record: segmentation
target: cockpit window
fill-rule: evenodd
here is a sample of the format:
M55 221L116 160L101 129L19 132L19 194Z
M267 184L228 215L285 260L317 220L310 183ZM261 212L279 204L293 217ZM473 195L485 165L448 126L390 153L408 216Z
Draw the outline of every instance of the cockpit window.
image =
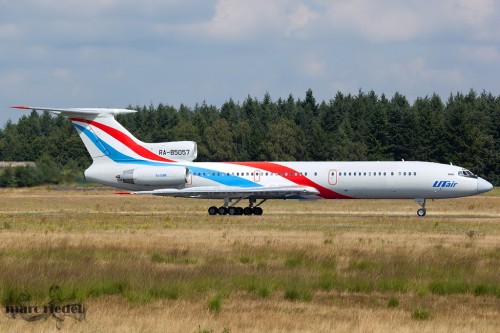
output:
M463 177L472 178L477 178L477 176L475 175L470 171L466 169L462 169L464 170L458 172L458 175Z

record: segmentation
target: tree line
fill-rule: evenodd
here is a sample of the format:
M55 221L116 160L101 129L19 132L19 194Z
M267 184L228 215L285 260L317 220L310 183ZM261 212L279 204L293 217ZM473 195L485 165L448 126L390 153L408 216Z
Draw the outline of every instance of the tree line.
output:
M461 165L500 186L500 97L484 91L479 94L472 90L466 93L451 94L445 102L436 94L416 99L412 104L399 92L388 98L383 94L379 96L373 91L347 95L339 92L329 101L316 102L313 91L309 89L303 99L291 96L273 101L268 92L261 100L248 96L242 103L229 99L219 108L204 102L193 107L182 105L178 108L164 104L132 107L137 113L117 116L118 121L140 140L147 142L190 140L198 142L198 161L234 161L238 160L273 161L310 161L419 160ZM16 125L9 121L0 132L0 161L36 161L37 183L57 183L77 176L92 162L70 121L60 116L54 117L47 113L32 113L21 118ZM17 183L16 172L25 178L36 171L16 168L0 174L0 186L26 186L26 182Z

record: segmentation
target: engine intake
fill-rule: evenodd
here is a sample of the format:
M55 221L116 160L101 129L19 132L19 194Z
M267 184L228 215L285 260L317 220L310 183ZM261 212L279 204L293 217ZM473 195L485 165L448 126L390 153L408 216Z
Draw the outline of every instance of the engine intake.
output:
M134 169L126 170L120 175L116 176L117 180L129 184L153 186L180 186L186 184L188 181L189 171L186 167L178 166L166 166L164 167L142 167Z

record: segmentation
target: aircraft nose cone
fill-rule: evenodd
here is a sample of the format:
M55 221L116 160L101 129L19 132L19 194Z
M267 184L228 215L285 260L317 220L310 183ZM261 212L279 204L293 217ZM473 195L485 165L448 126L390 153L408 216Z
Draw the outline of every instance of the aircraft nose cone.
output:
M477 183L477 190L479 193L483 193L489 191L493 188L493 185L484 179L479 177L478 176Z

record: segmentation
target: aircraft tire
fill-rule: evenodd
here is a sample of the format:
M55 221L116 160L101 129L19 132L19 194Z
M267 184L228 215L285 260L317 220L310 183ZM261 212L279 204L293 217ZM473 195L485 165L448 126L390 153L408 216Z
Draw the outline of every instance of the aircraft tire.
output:
M218 213L218 208L214 206L212 206L208 208L208 211L209 215L217 215Z
M424 217L426 214L426 210L423 208L421 208L417 210L417 215L420 217Z
M263 213L263 209L259 207L254 207L253 210L253 214L256 215L262 215Z
M218 211L219 215L227 215L228 211L228 209L226 207L222 206L220 207L219 207Z
M228 210L228 214L231 215L238 215L238 208L236 207L229 207Z
M246 215L252 215L253 211L251 207L245 207L243 210L243 214Z

